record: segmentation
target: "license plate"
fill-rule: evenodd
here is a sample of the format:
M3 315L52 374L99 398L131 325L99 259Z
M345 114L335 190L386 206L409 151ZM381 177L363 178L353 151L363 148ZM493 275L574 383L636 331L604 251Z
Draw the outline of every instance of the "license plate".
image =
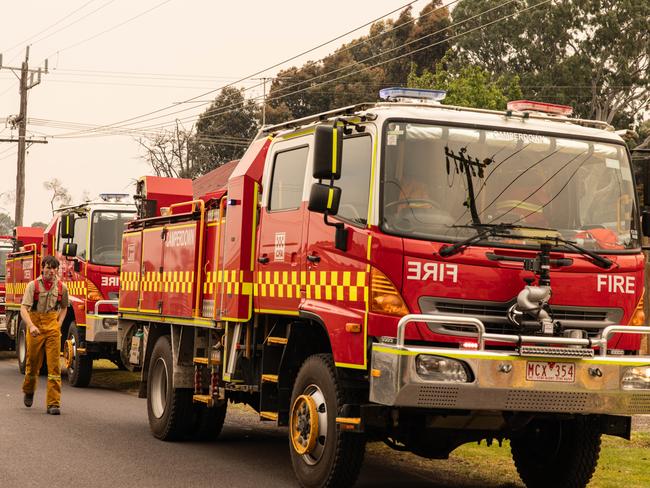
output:
M575 381L575 363L565 362L527 361L526 370L526 379L530 381L537 381L560 382L571 383Z

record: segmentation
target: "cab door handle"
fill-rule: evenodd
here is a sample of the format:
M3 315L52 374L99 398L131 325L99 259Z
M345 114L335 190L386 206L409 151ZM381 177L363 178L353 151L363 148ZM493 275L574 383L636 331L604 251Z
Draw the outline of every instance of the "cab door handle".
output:
M268 256L263 256L258 258L258 262L262 264L267 264L270 260Z
M321 257L314 254L310 254L312 255L307 255L307 260L313 263L317 263L321 261Z

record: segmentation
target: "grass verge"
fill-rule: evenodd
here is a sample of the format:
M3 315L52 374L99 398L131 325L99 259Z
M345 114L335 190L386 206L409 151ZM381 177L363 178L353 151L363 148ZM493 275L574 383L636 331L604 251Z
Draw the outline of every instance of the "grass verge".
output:
M408 453L395 452L380 443L369 444L368 453L399 465L408 465L421 476L435 483L440 487L468 488L472 487L493 488L519 488L524 486L519 478L511 458L509 444L506 440L500 448L496 442L489 448L485 443L464 445L453 452L448 460L427 460ZM650 432L634 432L631 441L604 435L598 467L589 485L590 488L646 488L650 486Z

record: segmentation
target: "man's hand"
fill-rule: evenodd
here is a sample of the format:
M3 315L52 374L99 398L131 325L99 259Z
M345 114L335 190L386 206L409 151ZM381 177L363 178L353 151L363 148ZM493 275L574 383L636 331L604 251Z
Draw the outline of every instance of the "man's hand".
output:
M29 327L29 332L32 337L36 337L36 336L40 335L40 331L35 325L31 324Z

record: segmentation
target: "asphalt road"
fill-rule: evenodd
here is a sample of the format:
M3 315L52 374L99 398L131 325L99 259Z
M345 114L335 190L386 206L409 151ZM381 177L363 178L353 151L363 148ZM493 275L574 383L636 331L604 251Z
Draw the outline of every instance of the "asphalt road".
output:
M76 389L63 384L61 417L46 415L44 381L40 378L32 409L23 406L21 388L22 377L18 372L15 359L8 353L0 353L0 484L1 488L114 487L162 488L171 487L297 487L291 467L285 430L259 422L254 415L241 408L230 409L220 439L214 443L168 443L157 440L150 434L146 414L146 403L132 394L99 388ZM423 487L440 486L403 466L387 466L380 456L367 456L357 487Z

